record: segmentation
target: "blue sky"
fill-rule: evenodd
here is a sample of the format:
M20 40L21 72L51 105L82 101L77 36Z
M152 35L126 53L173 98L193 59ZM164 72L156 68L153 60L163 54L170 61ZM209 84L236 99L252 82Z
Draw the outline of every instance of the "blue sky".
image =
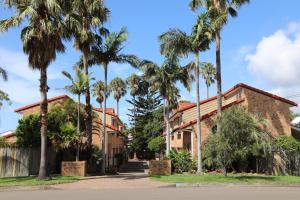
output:
M227 90L235 84L241 82L287 97L300 93L300 72L299 68L300 64L300 16L299 11L300 1L296 0L275 0L252 0L250 4L245 6L240 9L238 18L231 19L222 32L222 57L223 91ZM123 53L133 53L143 59L148 59L160 63L164 60L159 51L158 36L170 28L179 28L185 31L189 32L196 19L196 13L191 12L188 6L189 1L177 0L111 0L106 2L107 7L111 10L111 16L106 25L111 31L117 31L124 26L129 30L129 38ZM20 116L12 111L16 108L39 100L38 81L39 74L30 70L27 63L27 58L22 51L22 44L20 40L20 28L15 28L6 33L0 33L0 64L9 72L9 82L0 81L0 88L9 93L13 102L12 106L6 105L0 110L0 132L15 129ZM60 88L70 83L60 74L63 69L72 72L72 66L78 59L80 55L78 51L74 50L71 43L66 43L67 49L65 53L58 56L56 61L49 68L49 97L64 93ZM125 79L136 71L128 65L121 65L112 63L109 67L109 79L119 76ZM200 56L202 61L215 63L215 48L213 43L211 49ZM129 105L124 100L131 97L127 96L121 100L120 109L121 118L126 122L128 121L126 114ZM190 94L180 86L182 99L195 101L194 87ZM0 20L13 14L9 9L0 4ZM101 67L96 66L92 70L94 78L103 80L103 72ZM108 107L116 107L115 101L111 97L108 102ZM202 98L205 94L205 86L202 80L201 87ZM211 93L215 95L215 84L211 89ZM290 99L300 103L300 97ZM186 59L181 62L186 63L190 59ZM94 99L93 105L98 106Z

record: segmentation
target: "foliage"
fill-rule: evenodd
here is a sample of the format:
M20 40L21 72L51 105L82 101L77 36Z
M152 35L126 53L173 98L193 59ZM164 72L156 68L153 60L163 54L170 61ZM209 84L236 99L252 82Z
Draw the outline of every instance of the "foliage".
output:
M176 172L177 173L189 172L195 168L195 164L190 153L187 151L181 151L171 150L169 155L164 158L166 160L171 160L172 167L172 171Z
M52 108L48 115L48 145L53 145L56 149L73 147L77 140L78 142L78 137L76 133L77 113L76 108L76 104L73 100L69 100L61 104L58 104ZM40 147L40 117L36 114L25 116L23 119L19 120L19 124L16 130L17 145L21 147ZM85 126L81 126L81 132L85 132ZM84 112L82 109L80 115L84 116ZM84 124L83 116L80 122L80 123Z
M161 153L163 149L164 145L164 138L162 136L158 136L150 140L148 144L148 148L149 150L154 152L157 153Z
M222 169L226 175L228 169L232 166L233 162L245 162L249 155L263 155L266 150L270 148L270 137L259 128L260 122L241 108L237 107L231 107L222 113L222 116L217 119L221 125L221 134L214 134L210 136L205 143L204 148L204 162L209 168L213 168Z
M83 73L82 69L81 69L78 67L76 67L75 70L76 73L74 77L71 76L71 74L65 71L62 71L62 74L71 81L72 84L64 87L65 90L73 94L80 95L84 93L87 89L87 83L91 82L89 81L94 79L88 74L89 75L87 75Z
M0 91L0 109L3 105L3 101L5 101L9 103L10 105L11 103L11 102L9 98L8 94L1 90ZM4 70L1 66L0 69L0 75L4 81L7 81L8 80L8 76L6 70Z
M161 106L161 98L157 94L157 92L150 90L150 86L147 82L143 82L144 87L143 87L141 95L139 95L131 100L126 100L134 107L131 109L127 109L130 111L129 118L130 116L130 121L132 128L129 130L133 137L133 139L130 143L130 152L136 152L139 157L141 156L145 158L154 158L154 152L148 149L148 143L154 138L161 135L163 131L162 123L163 119L163 109Z
M11 143L6 142L4 137L0 137L0 148L1 148L5 147L3 148L8 147L14 146L14 144L9 144Z
M298 141L294 138L290 136L280 136L276 138L275 139L273 142L274 147L281 150L290 151L297 152L295 151L300 151L300 142Z
M16 128L17 145L20 147L39 147L40 145L41 140L40 137L40 119L39 115L28 115L30 116L25 116L23 119L19 120L17 130Z
M96 100L100 105L102 108L102 104L104 100L104 99L105 83L102 81L101 80L97 81L93 86L93 90L92 88L93 94L93 95L96 99ZM106 90L106 98L108 98L109 94L109 90Z

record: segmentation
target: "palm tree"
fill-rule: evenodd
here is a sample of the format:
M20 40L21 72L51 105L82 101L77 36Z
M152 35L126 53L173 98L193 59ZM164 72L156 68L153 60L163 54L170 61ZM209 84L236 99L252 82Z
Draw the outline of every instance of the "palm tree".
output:
M190 90L190 79L187 68L181 67L179 60L177 56L173 54L169 54L164 62L161 67L154 63L146 60L141 63L141 69L143 70L145 78L149 81L152 91L158 91L161 97L165 99L164 110L164 117L166 121L166 155L169 155L170 151L170 109L177 105L177 101L179 97L179 89L175 86L178 81L182 83L184 87Z
M142 93L142 88L140 86L142 80L141 77L136 74L133 74L126 79L126 83L130 90L130 93L134 100L135 103L136 97L137 95L141 93ZM134 103L133 113L134 123L135 125L136 119L136 109L135 105L137 105ZM136 133L135 126L134 124L134 133Z
M0 32L7 31L10 27L19 26L24 22L25 27L21 30L21 39L23 43L23 52L28 55L29 66L34 70L40 70L40 86L41 102L40 106L41 124L41 158L38 179L41 180L47 178L47 159L46 155L47 143L47 125L48 121L47 116L48 108L47 93L49 89L47 82L47 69L50 63L56 59L56 54L59 52L64 52L65 48L62 39L68 37L64 24L61 22L63 10L61 5L63 1L57 0L47 0L45 1L30 0L26 1L4 1L7 5L15 10L15 15L7 19L0 21Z
M204 5L211 19L213 28L215 33L216 51L216 71L217 91L218 113L218 115L221 115L222 109L222 87L221 64L221 38L220 33L223 27L227 22L228 16L237 17L237 9L241 7L244 4L250 2L250 0L191 0L190 6L194 12L198 7L199 7ZM217 128L217 132L220 133L221 126L218 122Z
M103 105L104 97L105 85L103 81L100 80L95 83L94 82L93 89L93 96L96 97L96 101L100 104L100 108L103 108L102 103ZM108 98L109 94L109 90L107 90L106 94L106 98Z
M115 100L117 101L117 115L119 115L119 101L121 98L122 97L126 95L127 91L127 87L126 82L121 79L122 78L117 77L115 78L110 82L109 87L110 92L112 92Z
M75 39L74 41L74 45L82 54L82 60L83 64L84 72L87 76L89 74L88 65L88 59L90 55L91 51L91 46L95 41L96 36L93 31L95 29L106 30L102 26L105 21L107 21L110 12L104 5L104 0L75 0L73 1L66 1L70 3L67 7L70 9L65 16L66 22L71 30ZM92 143L92 108L90 100L90 86L88 81L86 84L85 98L86 96L86 104L85 108L86 112L86 129L88 138L87 139L89 145L93 144Z
M207 89L207 98L209 98L209 88L213 83L214 85L216 73L216 69L213 65L212 63L202 63L201 73L203 78L205 81Z
M108 150L108 146L106 126L106 106L107 84L107 79L108 67L111 62L120 63L128 63L134 67L139 67L139 61L137 57L133 55L122 54L121 52L124 47L124 42L126 42L128 35L126 29L122 28L120 32L114 33L114 32L107 35L97 35L98 42L92 46L92 54L91 63L96 63L94 64L102 65L104 69L104 94L103 105L103 142L102 146L104 147L103 155L103 159L102 172L105 173L105 163L106 157Z
M6 101L10 103L10 100L8 94L1 90L0 91L0 108L1 108L3 104L2 101ZM6 70L4 68L0 67L0 75L4 81L7 81L8 80L8 76Z
M210 27L210 23L206 14L198 15L198 20L196 25L193 28L191 35L188 35L182 31L176 29L172 29L168 32L165 33L160 36L161 46L161 54L167 55L171 53L175 53L181 55L186 56L191 53L195 55L195 61L188 64L189 68L194 70L194 74L196 81L196 87L197 121L197 162L198 172L200 173L202 172L201 139L202 134L201 133L201 113L200 108L199 75L199 60L200 52L206 51L209 47L212 37L212 31Z
M64 89L68 91L73 94L77 95L78 100L77 109L77 136L80 137L80 112L81 100L81 96L86 90L86 83L90 81L90 76L83 73L81 69L77 67L75 70L76 71L76 75L73 77L72 78L71 74L65 71L62 71L62 74L70 80L72 84L64 87ZM76 157L76 161L79 161L79 139L77 143Z

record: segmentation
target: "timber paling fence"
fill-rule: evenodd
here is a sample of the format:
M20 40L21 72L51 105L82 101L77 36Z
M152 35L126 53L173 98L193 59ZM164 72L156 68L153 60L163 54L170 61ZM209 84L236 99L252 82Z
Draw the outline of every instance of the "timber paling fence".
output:
M10 177L25 176L34 175L38 174L39 169L40 155L40 149L36 148L22 148L9 147L5 148L0 148L0 177ZM48 157L51 163L54 163L51 161L55 161L55 158L53 158L52 153L48 152ZM49 167L51 169L53 164L51 165L50 163Z
M272 175L285 175L300 176L300 152L282 151L273 151L270 155L265 158L259 159L259 170L257 170L261 173L266 173Z

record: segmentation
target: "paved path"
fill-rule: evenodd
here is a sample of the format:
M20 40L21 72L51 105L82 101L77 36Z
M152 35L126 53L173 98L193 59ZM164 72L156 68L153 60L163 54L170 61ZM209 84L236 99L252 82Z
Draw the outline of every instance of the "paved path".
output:
M176 200L254 200L299 200L300 194L299 188L287 187L280 188L268 187L246 187L232 186L228 187L208 186L210 187L190 188L150 188L144 189L140 188L136 189L110 189L88 190L61 190L29 191L0 192L0 199L7 200L48 200L66 200L70 199L75 200L118 200L122 199L127 200L127 199L134 200L169 200L167 199Z
M170 186L170 184L158 182L150 181L148 174L148 171L146 162L132 161L126 165L121 168L121 172L119 175L103 176L87 177L80 181L73 183L64 184L58 185L53 186L53 188L58 189L97 189L120 188L151 188L166 187Z

